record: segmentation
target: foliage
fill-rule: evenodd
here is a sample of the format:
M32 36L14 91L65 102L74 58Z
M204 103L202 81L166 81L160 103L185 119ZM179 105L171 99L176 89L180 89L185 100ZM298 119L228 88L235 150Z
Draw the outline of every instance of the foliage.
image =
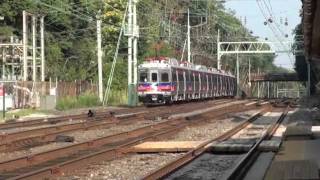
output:
M32 13L36 13L45 14L45 30L47 78L51 77L69 81L77 79L80 80L97 80L96 34L96 16L101 15L102 21L104 76L104 84L106 85L118 38L127 2L126 0L27 0L20 1L13 0L3 0L0 5L0 14L5 17L4 22L0 22L0 36L4 35L7 36L13 34L22 37L22 11L25 10ZM151 56L173 56L180 59L186 37L187 11L189 7L191 15L191 25L196 25L207 21L206 26L192 29L192 51L202 55L193 57L195 62L214 67L216 66L216 44L211 42L216 42L217 30L221 29L221 37L225 40L239 40L243 37L252 40L256 40L235 16L234 13L229 11L224 8L224 4L215 0L209 1L192 1L144 0L138 2L138 15L140 30L138 58L140 62L146 57ZM127 38L122 38L119 50L120 54L116 68L113 83L113 90L122 90L126 89L127 83ZM256 70L258 69L273 70L277 67L273 65L274 55L264 56L256 55L251 57L252 68ZM235 57L228 56L221 59L224 67L234 72L235 62ZM74 100L69 98L60 102L62 108L66 108L74 106ZM199 32L208 37L201 37L196 34ZM241 65L245 65L246 61L241 61ZM171 27L170 32L168 29L168 23Z

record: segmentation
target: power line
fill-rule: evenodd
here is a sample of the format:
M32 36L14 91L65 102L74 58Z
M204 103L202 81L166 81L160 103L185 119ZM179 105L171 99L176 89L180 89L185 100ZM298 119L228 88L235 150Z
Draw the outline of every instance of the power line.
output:
M267 23L269 28L270 28L273 33L282 46L286 49L285 45L283 44L281 38L280 39L274 28L271 24L270 26L270 23ZM260 3L259 4L259 0L256 0L256 1L261 12L264 17L265 17L266 21L268 21L268 17L267 16L263 10L263 9ZM288 56L292 65L293 65L293 60L289 53L287 53Z

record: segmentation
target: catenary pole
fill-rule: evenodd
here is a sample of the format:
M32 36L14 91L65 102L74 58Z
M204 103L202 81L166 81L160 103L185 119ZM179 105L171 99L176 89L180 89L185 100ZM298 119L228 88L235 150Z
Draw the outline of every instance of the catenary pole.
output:
M101 19L100 15L101 11L99 11L97 17L97 47L98 69L98 89L99 99L102 103L103 99L103 85L102 68L102 58L101 41Z

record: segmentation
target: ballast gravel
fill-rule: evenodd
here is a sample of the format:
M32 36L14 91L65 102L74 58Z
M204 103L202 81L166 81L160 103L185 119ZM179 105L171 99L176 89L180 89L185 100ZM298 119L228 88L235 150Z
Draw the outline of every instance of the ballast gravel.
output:
M102 179L115 180L128 180L126 179L135 180L140 179L144 176L149 172L151 172L157 168L162 166L166 164L176 158L182 155L182 153L162 153L158 154L139 154L128 156L118 159L112 161L108 161L92 164L78 171L76 171L71 174L66 174L58 179L64 180L69 179L80 180L85 179L98 180Z

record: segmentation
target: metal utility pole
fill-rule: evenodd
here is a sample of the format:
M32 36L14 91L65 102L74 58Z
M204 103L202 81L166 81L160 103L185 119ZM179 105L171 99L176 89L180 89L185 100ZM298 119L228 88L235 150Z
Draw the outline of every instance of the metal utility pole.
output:
M188 11L188 25L187 30L188 28L187 37L188 35L187 40L188 44L187 42L188 46L188 61L190 64L191 60L191 39L190 34L191 36L190 32L191 34L190 30L191 31L190 23L190 19L189 8Z
M250 88L251 86L251 60L249 57L249 63L248 67L249 65L248 70L248 78Z
M218 28L217 39L217 69L220 70L221 68L221 61L220 46L220 31Z
M27 40L28 42L27 35L27 15L26 11L23 11L23 80L26 81L27 79L27 53L28 49L27 45L28 47Z
M181 60L179 61L183 61L184 58L185 48L187 40L187 38L184 42L183 51L182 50Z
M35 81L36 81L36 71L37 73L36 64L36 50L37 46L36 41L36 16L34 15L32 15L32 74L33 72L32 76L32 80Z
M133 85L134 89L133 98L133 106L136 106L138 101L137 91L137 87L138 79L137 80L138 72L138 66L137 68L138 61L137 63L138 48L137 41L138 43L137 28L137 8L136 6L137 0L134 0L133 3Z
M249 93L250 91L250 96L252 96L251 82L251 60L249 57L249 63L248 67L249 65L248 70L248 82L249 80L248 84L250 89Z
M311 94L311 70L310 63L311 62L307 61L307 71L308 75L306 76L308 76L307 89L307 96L310 96Z
M41 81L44 82L45 80L45 52L44 45L45 47L44 40L44 17L43 15L40 19L40 36L41 52Z
M260 82L258 80L257 84L258 82L258 93L257 91L258 95L258 98L260 98ZM258 67L258 76L260 73L260 69Z
M237 94L238 98L240 95L240 74L239 70L240 72L239 63L239 54L237 54L236 64L237 74Z
M131 106L136 106L138 101L137 92L137 73L138 75L137 68L137 55L138 51L137 46L138 48L137 43L139 35L137 23L137 13L136 6L137 0L129 0L128 5L128 20L127 31L125 35L128 36L128 105Z
M98 67L98 89L99 99L101 103L103 100L103 87L102 70L102 58L101 41L101 28L100 9L97 16L97 49Z
M270 97L270 81L268 81L267 88L267 96L269 100Z
M131 106L133 105L132 98L133 94L132 77L132 56L133 52L132 51L133 29L132 22L133 24L132 15L132 0L129 0L128 9L128 34L129 32L128 41L128 105Z

